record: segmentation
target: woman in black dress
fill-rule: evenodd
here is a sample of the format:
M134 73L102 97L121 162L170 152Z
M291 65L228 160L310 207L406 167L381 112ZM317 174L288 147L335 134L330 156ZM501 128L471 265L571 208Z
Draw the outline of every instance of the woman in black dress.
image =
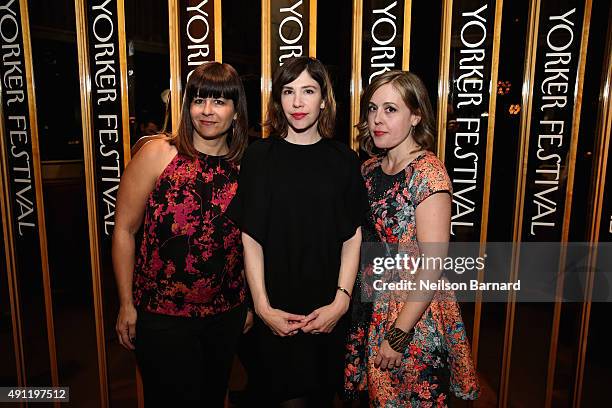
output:
M230 210L242 229L246 274L257 316L253 334L255 351L258 358L250 378L265 406L300 407L320 407L331 406L335 392L342 386L344 336L346 332L345 314L348 308L358 266L361 237L360 224L367 209L367 197L360 173L358 156L346 146L331 139L335 121L335 102L328 74L324 66L315 58L299 57L286 62L275 74L266 124L272 137L257 141L248 148L242 161L238 192Z

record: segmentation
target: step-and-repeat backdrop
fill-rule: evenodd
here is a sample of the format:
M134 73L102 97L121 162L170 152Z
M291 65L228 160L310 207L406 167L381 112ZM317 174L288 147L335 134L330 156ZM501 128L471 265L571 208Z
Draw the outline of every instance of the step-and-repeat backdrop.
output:
M428 80L437 116L437 155L444 161L453 184L451 240L479 242L483 254L488 241L529 242L568 242L575 200L586 202L585 239L592 242L610 241L612 230L611 173L607 166L610 134L612 126L610 32L591 32L592 0L529 0L509 11L502 0L442 0L433 12L410 0L348 0L337 19L352 22L344 49L350 49L350 58L342 63L350 70L349 88L336 93L349 114L338 119L350 133L344 140L357 151L356 134L360 94L375 77L391 69L414 70ZM0 143L3 234L14 371L18 385L62 385L56 343L61 341L54 328L54 294L47 253L49 239L45 225L37 115L28 5L27 0L1 0L0 5L1 87ZM132 388L142 405L140 378L132 360L119 367L108 362L120 360L108 354L125 352L112 346L116 306L107 296L113 289L110 249L119 181L130 156L135 127L130 122L135 103L132 75L133 44L127 41L126 11L138 8L129 0L74 0L80 100L60 102L80 104L92 285L82 289L93 293L96 376L99 395L93 399L102 406L110 406L122 387ZM595 276L588 275L573 330L576 341L571 361L559 358L559 338L565 311L562 302L542 305L536 314L511 291L505 304L488 304L480 298L464 307L475 358L483 381L483 399L503 407L519 401L550 407L560 393L579 406L583 396L592 294ZM223 30L240 30L241 22L227 20L220 0L168 0L166 13L169 77L166 98L168 129L179 122L182 89L193 68L206 61L219 60L233 51L222 43ZM240 34L260 42L260 121L265 117L274 72L290 57L305 55L317 57L317 45L328 40L319 33L335 30L321 25L325 6L315 0L261 0L261 16L248 16L260 22L260 32ZM575 179L577 154L582 137L591 142L592 166L589 179ZM601 75L597 109L583 109L584 75ZM508 279L519 280L524 266L537 267L538 259L524 259L517 246L507 267ZM590 39L607 35L603 66L587 66ZM574 197L575 183L588 184L588 196ZM594 133L584 137L580 121L594 122ZM566 284L562 276L553 276L560 297ZM530 336L533 326L544 327L545 336ZM536 376L525 388L525 366ZM559 271L563 269L566 254L559 246ZM507 70L510 61L520 61L521 70ZM425 27L429 26L440 33L433 40ZM597 265L597 251L592 252L588 262ZM517 96L511 105L503 98L510 94ZM425 50L436 57L424 61ZM478 279L484 279L487 270L479 270Z

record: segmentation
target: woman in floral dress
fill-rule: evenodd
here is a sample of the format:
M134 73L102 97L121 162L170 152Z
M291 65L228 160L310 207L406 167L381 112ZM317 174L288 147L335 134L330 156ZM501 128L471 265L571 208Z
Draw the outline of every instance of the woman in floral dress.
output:
M361 100L361 117L358 126L360 146L373 157L363 164L362 170L369 196L370 210L364 230L364 242L368 240L397 245L410 255L445 256L449 239L451 207L451 183L443 164L432 151L434 138L433 114L425 87L417 76L409 72L391 71L376 78L365 91ZM360 320L354 321L349 337L345 370L345 390L350 398L367 395L371 407L446 407L451 393L463 399L477 399L479 389L468 342L458 305L452 291L404 292L400 296L376 291L371 310L362 311L368 305L355 302L354 309L362 309ZM437 281L441 272L421 269L415 275L417 280Z

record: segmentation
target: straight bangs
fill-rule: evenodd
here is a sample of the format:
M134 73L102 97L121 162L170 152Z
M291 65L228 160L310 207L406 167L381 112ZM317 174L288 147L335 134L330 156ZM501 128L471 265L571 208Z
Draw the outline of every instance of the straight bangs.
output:
M228 132L227 139L229 151L225 158L229 161L236 163L240 161L248 143L248 120L245 94L241 79L235 69L230 65L212 61L201 64L190 75L185 88L178 131L170 138L170 143L176 146L180 153L195 159L198 153L193 144L193 126L190 111L191 104L196 97L203 98L223 98L227 100L232 100L236 118L232 123Z
M230 73L220 65L216 66L211 66L206 76L198 76L192 81L189 80L185 94L190 104L195 97L206 98L223 98L232 100L236 108L240 98L242 85L237 77L230 75Z

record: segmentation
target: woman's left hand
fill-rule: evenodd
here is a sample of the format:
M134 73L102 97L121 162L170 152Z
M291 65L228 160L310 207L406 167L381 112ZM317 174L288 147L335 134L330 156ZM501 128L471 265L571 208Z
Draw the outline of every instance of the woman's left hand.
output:
M378 353L375 358L374 363L375 367L382 369L382 370L391 369L398 367L401 365L402 354L392 349L387 340L384 340L379 349Z
M317 334L322 333L330 333L334 328L340 318L347 312L349 305L349 298L343 294L339 297L337 296L334 301L330 304L317 309L307 316L306 320L313 318L308 324L301 329L305 333Z

